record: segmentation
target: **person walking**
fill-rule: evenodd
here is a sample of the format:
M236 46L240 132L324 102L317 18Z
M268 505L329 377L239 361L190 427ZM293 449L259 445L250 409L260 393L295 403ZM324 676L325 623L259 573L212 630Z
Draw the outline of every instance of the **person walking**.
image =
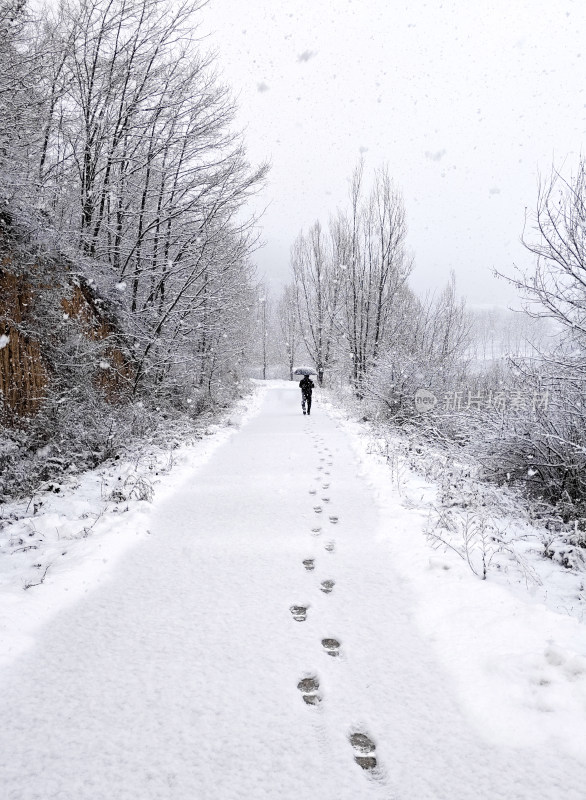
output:
M312 400L312 391L314 387L314 384L309 377L309 375L305 375L299 384L302 394L302 399L301 403L303 414L310 415ZM305 410L307 405L307 411Z

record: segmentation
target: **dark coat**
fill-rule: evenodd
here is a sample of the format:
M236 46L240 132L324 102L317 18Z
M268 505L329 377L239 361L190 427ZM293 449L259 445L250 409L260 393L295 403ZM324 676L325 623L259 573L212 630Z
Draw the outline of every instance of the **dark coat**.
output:
M311 397L313 388L314 388L314 384L307 375L300 381L299 386L302 391L303 395Z

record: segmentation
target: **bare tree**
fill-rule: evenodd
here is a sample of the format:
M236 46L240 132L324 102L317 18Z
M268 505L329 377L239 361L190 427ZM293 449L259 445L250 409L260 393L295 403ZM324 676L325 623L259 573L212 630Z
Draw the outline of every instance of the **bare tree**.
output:
M2 189L2 202L14 211L18 210L22 219L31 222L38 210L38 186L30 179L40 141L39 124L45 101L39 86L42 74L42 62L34 47L35 33L34 21L24 0L4 0L0 5L0 111L2 122L0 133L0 181Z
M386 168L375 171L373 187L365 196L363 163L359 163L352 177L350 191L350 210L346 213L339 213L331 226L335 262L339 265L342 288L341 327L351 353L354 384L358 392L367 373L376 362L383 348L396 331L394 321L396 306L412 269L412 261L406 253L406 226L404 205L399 191L395 188Z
M307 235L300 234L293 245L291 253L291 264L293 273L300 332L306 349L316 368L319 385L323 384L324 373L332 364L335 354L336 327L335 322L341 295L340 283L337 278L338 270L333 261L330 243L318 221L310 229Z
M530 414L512 419L504 437L506 445L497 452L499 458L493 468L498 475L504 468L510 475L528 477L528 483L550 500L573 510L575 515L586 500L586 408L584 404L586 385L586 164L581 157L574 176L566 180L555 168L546 180L540 180L535 214L527 219L533 233L526 228L522 241L536 259L533 271L518 272L512 281L526 299L528 315L548 318L560 334L557 340L551 337L544 348L523 359L515 358L513 364L518 383L541 402L533 402Z
M203 0L175 4L167 0L66 0L44 27L43 36L54 56L47 66L45 82L48 101L37 170L54 214L91 262L96 279L118 305L136 357L135 392L144 383L160 385L189 363L198 383L208 382L210 368L217 372L223 336L217 337L237 308L244 328L246 324L240 301L250 277L249 256L255 244L251 221L235 215L264 177L267 167L249 168L240 135L233 133L234 106L228 89L219 83L213 71L213 57L201 54L194 25Z
M419 299L405 287L395 300L395 312L396 334L386 345L380 356L363 381L364 397L378 400L387 414L399 420L410 419L415 415L414 396L416 389L427 388L439 397L458 386L462 388L468 384L467 364L470 341L470 319L463 300L459 299L456 292L455 277L453 273L449 282L438 295Z
M296 355L300 338L298 314L296 303L296 295L294 285L290 284L284 288L278 307L278 314L279 324L282 340L282 346L285 354L290 380L294 378L293 374Z
M566 181L555 168L546 180L540 180L536 211L532 221L532 229L537 236L532 238L526 230L523 237L524 246L537 257L532 274L522 273L511 280L531 304L527 309L530 313L549 317L566 329L573 340L583 342L586 337L586 161L581 157L575 176Z

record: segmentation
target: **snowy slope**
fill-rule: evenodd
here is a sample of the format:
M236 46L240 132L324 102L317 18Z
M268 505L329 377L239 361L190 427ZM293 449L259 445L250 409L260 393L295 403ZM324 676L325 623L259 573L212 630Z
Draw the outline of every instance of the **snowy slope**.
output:
M13 592L3 593L14 621L41 614L42 597L53 598L53 610L38 630L28 621L29 640L0 661L0 783L2 800L77 800L174 798L179 800L399 798L425 800L584 798L586 763L578 743L584 719L584 681L577 649L585 644L582 628L562 629L563 640L549 643L549 612L457 569L432 566L422 533L424 513L401 505L380 465L370 459L317 398L310 418L301 416L297 385L271 381L259 411L196 466L183 465L142 522L143 533L58 610L58 597L67 582L82 584L83 562L47 575L45 583L21 595L37 598L27 610ZM553 684L567 703L541 704ZM526 680L531 689L510 699ZM540 684L541 672L552 681Z

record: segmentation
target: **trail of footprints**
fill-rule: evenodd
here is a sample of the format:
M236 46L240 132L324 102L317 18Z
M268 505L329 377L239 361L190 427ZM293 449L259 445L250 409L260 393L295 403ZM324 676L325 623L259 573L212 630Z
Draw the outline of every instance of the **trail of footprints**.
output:
M355 763L364 770L372 773L377 767L376 746L368 734L363 731L354 731L349 735L348 740L353 751ZM308 675L300 680L297 685L305 704L309 706L318 706L323 700L317 675ZM318 473L315 480L319 482L325 477L330 475L329 471L324 470L323 463L330 468L333 464L332 454L324 444L323 439L317 438L317 444L320 463L317 467ZM341 644L337 639L327 637L322 639L321 643L324 653L333 658L340 657ZM294 621L304 622L307 618L308 606L294 605L289 608ZM322 580L319 586L320 591L326 595L331 593L336 585L333 579ZM331 498L327 492L330 487L330 482L326 481L321 484L321 489L327 493L321 496L321 502L325 504L330 503ZM305 570L310 572L315 570L315 558L309 558L302 561ZM336 549L335 540L329 540L324 544L325 551L329 553L335 553ZM323 531L322 526L314 526L311 530L312 536L320 536ZM336 525L339 521L339 517L333 514L328 516L329 524ZM316 505L312 508L316 514L323 514L324 508L320 505ZM313 496L318 494L318 488L309 488L309 494Z

